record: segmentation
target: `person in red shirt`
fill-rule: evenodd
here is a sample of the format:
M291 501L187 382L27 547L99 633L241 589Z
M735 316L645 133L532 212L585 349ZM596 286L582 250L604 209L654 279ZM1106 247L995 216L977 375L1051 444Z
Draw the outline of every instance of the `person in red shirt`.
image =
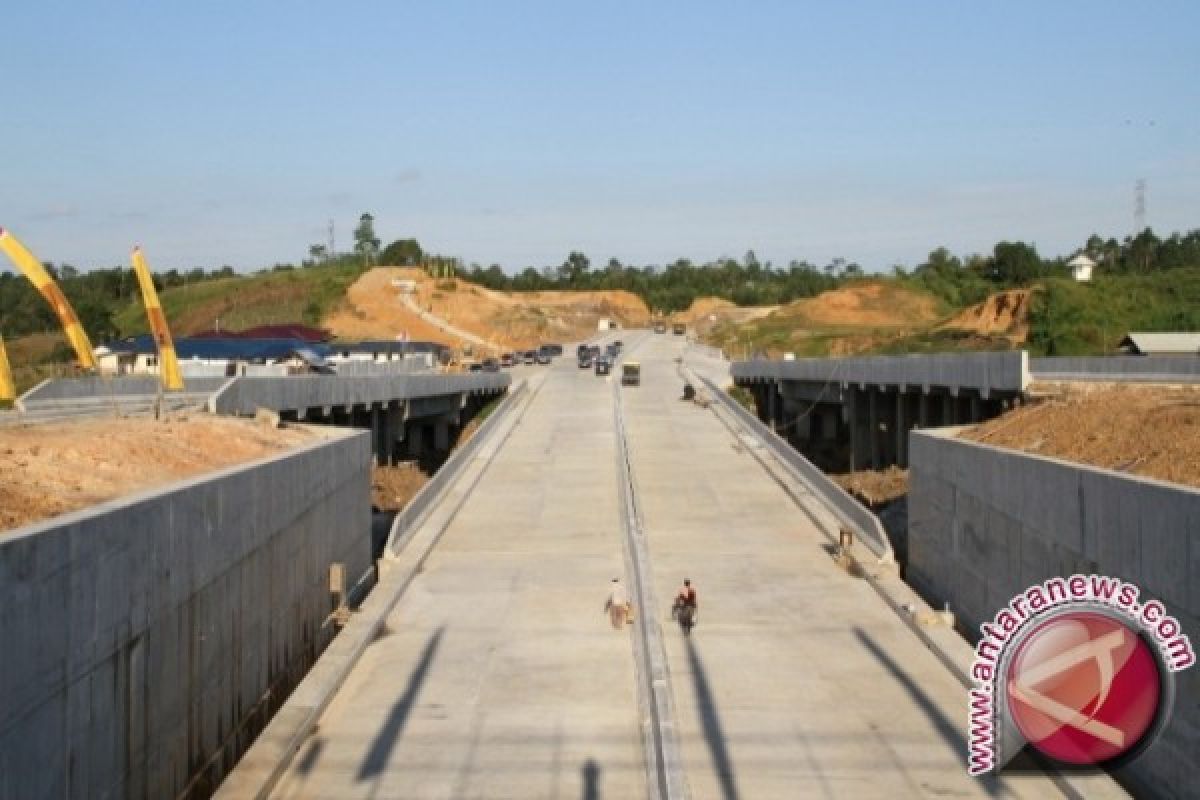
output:
M697 594L689 579L685 579L675 598L673 609L674 613L678 620L685 635L689 635L691 629L695 623L698 606L697 601Z

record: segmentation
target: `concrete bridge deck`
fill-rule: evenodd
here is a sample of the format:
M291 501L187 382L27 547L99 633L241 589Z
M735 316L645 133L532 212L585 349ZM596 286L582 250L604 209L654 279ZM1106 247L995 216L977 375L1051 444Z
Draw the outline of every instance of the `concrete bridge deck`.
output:
M647 712L640 700L632 631L613 631L602 612L610 578L626 574L615 455L617 442L612 385L567 361L556 364L388 618L384 635L370 645L275 789L280 798L647 797L657 793L642 736ZM675 336L624 334L643 367L643 386L620 389L630 461L638 495L657 607L644 609L665 643L674 728L687 796L695 798L1002 796L1054 797L1057 785L1037 773L983 784L965 774L965 690L865 582L836 566L825 549L826 538L712 412L678 401L680 385L674 360L685 347ZM688 575L699 589L699 625L688 640L672 624L668 607L677 584Z

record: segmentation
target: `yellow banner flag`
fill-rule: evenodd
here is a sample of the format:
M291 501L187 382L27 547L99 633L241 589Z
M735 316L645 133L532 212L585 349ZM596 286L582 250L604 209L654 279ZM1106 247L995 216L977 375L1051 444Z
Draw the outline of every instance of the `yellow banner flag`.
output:
M140 247L135 247L132 254L133 268L140 287L149 324L159 355L161 382L165 390L184 390L184 384L170 332L150 273Z
M16 395L14 382L10 367L10 365L2 336L0 336L0 401L10 401L15 400Z
M81 367L90 370L96 370L96 363L90 342L72 307L59 287L40 262L9 232L0 227L0 248L49 303L58 317L68 339L76 353Z

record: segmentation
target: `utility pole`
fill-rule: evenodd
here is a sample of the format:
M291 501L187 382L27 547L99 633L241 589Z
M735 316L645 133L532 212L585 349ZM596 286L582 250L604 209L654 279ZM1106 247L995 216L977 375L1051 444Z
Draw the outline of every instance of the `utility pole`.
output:
M1134 218L1135 226L1134 235L1135 237L1144 231L1146 227L1146 192L1147 184L1145 178L1139 178L1135 184L1135 203Z
M336 253L335 246L335 229L334 220L330 219L328 223L328 251L327 256L329 259L333 259Z

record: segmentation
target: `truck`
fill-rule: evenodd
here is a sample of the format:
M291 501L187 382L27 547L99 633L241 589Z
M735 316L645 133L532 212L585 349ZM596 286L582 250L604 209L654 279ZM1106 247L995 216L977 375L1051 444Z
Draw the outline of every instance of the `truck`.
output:
M673 323L673 335L684 335L686 332L686 324L679 322Z
M614 327L610 319L606 318L600 318L597 323L597 331L608 331Z
M623 362L622 371L621 384L627 386L640 386L640 362Z

